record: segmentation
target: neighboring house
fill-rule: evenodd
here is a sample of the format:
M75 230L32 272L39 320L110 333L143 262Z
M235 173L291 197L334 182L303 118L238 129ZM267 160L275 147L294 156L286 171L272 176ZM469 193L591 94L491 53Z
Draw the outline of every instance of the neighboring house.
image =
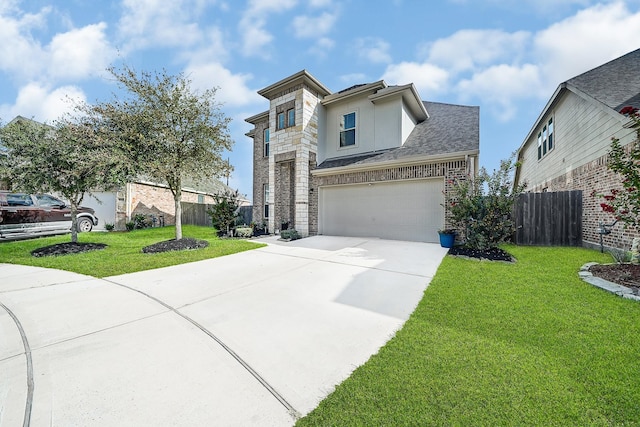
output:
M93 196L85 195L82 205L94 209L99 220L99 225L94 229L105 230L105 224L114 224L117 229L121 230L125 229L125 224L137 214L145 215L149 220L155 220L156 225L170 225L175 224L175 206L173 196L168 186L143 179L139 179L128 183L121 188L111 191L96 191ZM229 187L216 179L201 181L185 181L182 190L182 202L204 204L215 204L214 195L233 190ZM0 178L0 189L10 189L10 184ZM246 197L241 195L240 200L240 206L246 206L250 204ZM26 120L39 123L18 115L11 123L17 120ZM4 155L2 146L0 144L0 155Z
M122 189L104 192L96 192L94 197L86 195L83 205L94 209L100 221L96 229L103 229L106 223L114 224L117 229L124 229L126 222L131 220L137 214L145 215L149 220L155 220L156 225L175 225L175 206L173 196L168 186L145 180L136 180L126 184ZM209 204L215 204L214 196L232 189L218 180L214 179L199 183L187 182L182 188L182 202L188 203ZM240 206L246 206L251 203L241 194L240 199Z
M390 239L434 242L438 240L437 230L447 226L444 199L454 179L475 175L478 167L479 143L479 108L422 101L413 84L389 86L383 81L353 86L334 94L304 69L259 91L270 103L269 110L245 120L255 126L247 135L254 140L254 168L253 221L266 223L270 232L281 230L284 223L304 236L315 234L376 237Z
M560 84L538 118L518 151L519 166L516 170L515 184L527 182L529 192L553 192L571 190L582 190L583 207L582 220L582 239L585 246L599 246L600 236L597 232L600 223L612 223L614 219L610 214L603 212L600 205L603 201L593 193L608 194L612 188L621 189L620 177L610 172L607 167L607 159L612 137L617 137L625 145L635 140L635 130L629 127L629 118L619 112L626 106L640 107L640 49L584 73ZM633 237L639 235L636 231L617 224L610 235L605 236L605 245L617 248L629 248Z

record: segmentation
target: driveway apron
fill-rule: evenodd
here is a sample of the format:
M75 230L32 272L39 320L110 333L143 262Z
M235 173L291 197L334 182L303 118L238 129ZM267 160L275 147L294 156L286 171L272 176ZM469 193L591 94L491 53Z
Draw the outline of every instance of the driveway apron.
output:
M101 279L57 270L0 264L0 426L29 426L110 425L116 426L163 425L288 426L307 413L393 336L417 305L447 250L438 245L373 239L317 236L286 243L272 237L261 240L267 247L214 259Z

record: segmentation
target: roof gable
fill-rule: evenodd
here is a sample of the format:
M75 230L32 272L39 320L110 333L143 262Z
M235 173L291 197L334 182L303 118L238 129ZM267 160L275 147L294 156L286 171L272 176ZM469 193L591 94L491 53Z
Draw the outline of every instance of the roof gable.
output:
M565 82L569 88L574 87L596 100L617 111L628 105L640 108L640 48L579 75Z
M413 158L423 160L427 157L443 158L463 154L477 154L479 150L479 106L467 106L423 101L424 107L429 113L428 118L416 126L403 146L376 152L329 159L319 165L317 169L328 169L340 167L364 167L377 164L398 161L409 161Z

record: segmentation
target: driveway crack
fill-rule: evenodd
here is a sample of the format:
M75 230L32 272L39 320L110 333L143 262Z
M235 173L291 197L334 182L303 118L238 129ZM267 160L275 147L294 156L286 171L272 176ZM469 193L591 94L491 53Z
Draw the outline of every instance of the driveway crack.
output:
M272 386L254 369L239 355L232 349L228 346L218 337L198 322L161 300L153 296L135 288L107 279L101 279L115 285L120 286L140 294L156 302L184 319L199 329L216 342L231 356L250 374L273 396L283 405L291 416L295 419L301 418L301 414Z

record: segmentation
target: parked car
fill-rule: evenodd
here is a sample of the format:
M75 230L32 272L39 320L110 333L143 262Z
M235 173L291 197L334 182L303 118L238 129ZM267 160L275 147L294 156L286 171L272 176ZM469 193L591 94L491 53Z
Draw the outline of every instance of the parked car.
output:
M48 194L38 194L14 193L0 190L0 241L29 237L67 233L71 231L71 208L61 200ZM79 206L77 216L77 228L79 232L88 232L99 223L93 209Z

